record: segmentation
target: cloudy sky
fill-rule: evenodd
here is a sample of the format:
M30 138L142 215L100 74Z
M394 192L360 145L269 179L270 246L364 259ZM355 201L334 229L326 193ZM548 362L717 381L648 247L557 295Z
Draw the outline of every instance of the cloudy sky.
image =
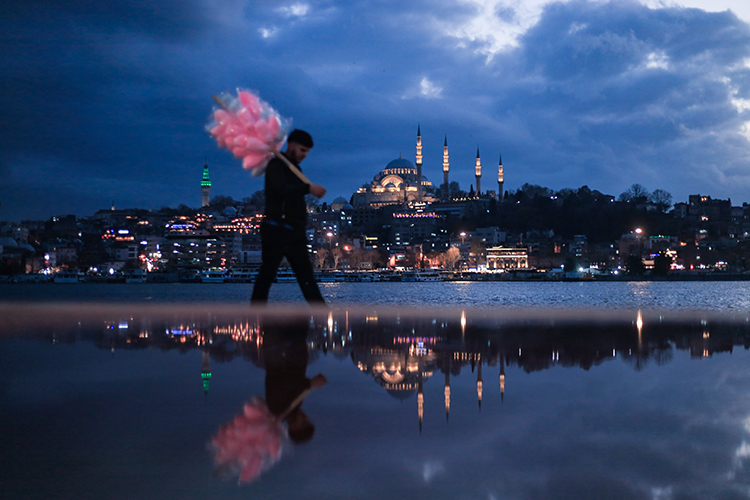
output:
M527 182L557 189L585 185L616 196L634 183L671 192L678 202L697 192L741 204L750 200L750 4L742 0L687 0L676 3L651 1L435 0L398 1L134 0L107 2L88 0L7 0L0 7L0 220L42 219L62 214L88 215L101 208L199 206L202 166L207 159L213 183L212 194L243 198L262 188L262 178L252 178L229 153L219 149L203 129L212 107L211 95L238 87L254 89L297 126L312 132L317 145L302 166L311 179L329 189L325 201L348 196L399 155L414 161L417 124L423 133L424 173L434 184L442 181L442 143L447 133L452 178L466 190L474 182L473 167L478 146L484 168L482 189L496 189L497 160L502 153L507 189L516 189Z

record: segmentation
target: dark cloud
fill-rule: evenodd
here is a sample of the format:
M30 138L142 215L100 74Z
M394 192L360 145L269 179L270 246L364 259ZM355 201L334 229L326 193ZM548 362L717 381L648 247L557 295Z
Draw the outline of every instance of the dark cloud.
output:
M262 2L123 2L116 4L36 1L4 3L1 24L0 125L1 171L6 179L18 179L28 164L60 164L81 186L104 179L126 206L140 204L144 193L161 192L151 206L197 204L202 163L207 156L216 193L241 198L262 187L262 179L250 179L231 156L215 147L203 129L212 105L210 95L239 86L251 88L316 137L316 147L304 166L311 177L327 186L332 197L349 195L395 157L413 158L417 123L422 124L426 177L441 182L442 140L447 133L451 156L451 177L465 187L474 182L472 168L477 145L490 180L499 155L503 153L507 189L529 182L556 188L587 185L616 195L634 182L671 191L678 201L697 191L741 203L750 181L747 138L740 133L749 116L739 99L750 99L750 27L731 14L679 8L649 9L633 1L550 3L536 24L519 39L517 47L486 57L487 40L460 38L447 30L466 24L481 14L470 4L419 2L292 3ZM17 202L15 180L2 185L2 218L19 218L29 211ZM517 14L505 9L489 19L499 30ZM81 204L81 215L102 207Z

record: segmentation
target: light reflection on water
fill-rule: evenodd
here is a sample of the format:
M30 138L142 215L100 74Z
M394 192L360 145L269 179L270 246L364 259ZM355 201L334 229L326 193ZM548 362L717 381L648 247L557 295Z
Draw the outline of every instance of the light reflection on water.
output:
M565 308L720 310L741 311L750 309L750 282L741 281L721 282L513 282L347 283L320 283L321 292L328 302L337 306L349 305L400 306L442 306L509 309L530 307ZM58 285L21 284L0 286L0 300L24 300L104 302L156 302L163 303L208 302L248 304L253 284L234 283L218 284L175 283L171 284L104 284ZM296 283L280 283L272 285L270 297L272 303L305 303Z
M750 355L750 328L746 315L623 311L611 314L546 312L498 314L479 309L446 309L420 314L411 309L352 308L329 311L283 308L261 311L212 305L106 306L47 305L0 306L2 434L7 442L0 452L0 482L9 498L410 498L746 498L750 483L746 466L750 451ZM212 440L235 421L254 396L264 397L272 414L283 414L301 385L321 373L328 381L305 395L299 409L315 429L303 445L282 436L282 452L277 462L237 483L243 467L214 462ZM281 423L285 433L292 423L285 415Z

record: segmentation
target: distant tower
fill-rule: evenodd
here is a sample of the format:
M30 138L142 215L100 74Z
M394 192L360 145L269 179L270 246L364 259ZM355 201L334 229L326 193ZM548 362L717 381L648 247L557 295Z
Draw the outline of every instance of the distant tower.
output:
M443 198L448 201L450 192L449 185L449 157L447 141L447 134L446 134L444 143L443 164L444 188Z
M202 198L202 203L201 207L207 207L210 203L210 196L211 182L209 178L209 173L207 161L204 166L203 172L203 176L201 184Z
M504 173L503 169L502 158L500 154L498 173L498 202L502 202L504 198Z
M476 181L476 195L478 198L481 194L481 162L480 157L479 148L477 148L476 165L475 164L476 171L475 175Z
M418 124L416 152L417 183L417 201L422 201L422 146L420 125Z

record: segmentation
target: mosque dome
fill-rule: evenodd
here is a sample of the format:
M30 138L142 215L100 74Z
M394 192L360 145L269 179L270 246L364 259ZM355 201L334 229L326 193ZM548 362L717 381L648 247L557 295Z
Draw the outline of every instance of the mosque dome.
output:
M18 247L18 243L12 238L8 237L0 237L0 246L9 247Z
M415 169L416 167L408 160L401 158L393 160L386 165L385 170L394 169Z
M331 204L331 208L334 210L341 210L344 206L348 204L348 200L342 197L337 197L337 198L333 200Z
M237 215L237 211L235 207L229 206L224 209L223 213L225 216L229 216L232 217Z

